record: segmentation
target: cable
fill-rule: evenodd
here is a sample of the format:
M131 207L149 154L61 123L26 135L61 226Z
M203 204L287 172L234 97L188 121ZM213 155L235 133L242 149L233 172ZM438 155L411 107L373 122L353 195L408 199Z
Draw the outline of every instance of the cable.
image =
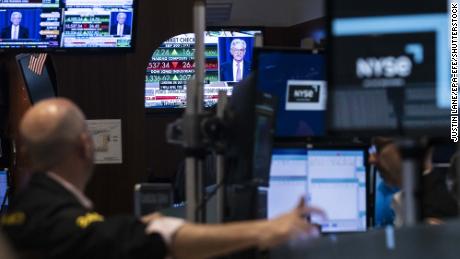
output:
M204 206L206 206L207 202L213 197L222 186L224 186L225 180L225 178L223 178L220 183L218 183L213 191L208 194L203 196L203 198L200 203L197 207L195 212L196 216L197 214L198 216L202 209L203 210Z

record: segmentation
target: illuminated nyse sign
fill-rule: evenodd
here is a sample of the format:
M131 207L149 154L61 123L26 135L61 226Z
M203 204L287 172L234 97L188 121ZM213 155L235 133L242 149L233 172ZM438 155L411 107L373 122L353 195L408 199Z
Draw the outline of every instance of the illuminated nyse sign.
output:
M415 65L422 64L424 60L423 45L416 43L414 44L407 44L404 50L404 54L395 56L391 55L376 57L377 56L369 57L358 57L356 60L356 74L357 78L363 80L363 86L368 87L400 87L405 85L405 79L411 76Z
M400 77L407 77L411 74L413 65L411 59L407 56L403 55L398 57L390 56L378 58L374 57L366 58L358 58L356 65L356 73L358 78L370 78L381 77L392 78L397 76Z
M287 84L286 106L286 110L324 110L325 106L326 86L325 81L317 80L289 80Z

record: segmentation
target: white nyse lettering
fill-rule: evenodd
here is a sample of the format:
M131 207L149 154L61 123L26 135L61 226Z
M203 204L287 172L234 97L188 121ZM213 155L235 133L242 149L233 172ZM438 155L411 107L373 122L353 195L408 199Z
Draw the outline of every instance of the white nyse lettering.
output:
M401 56L396 58L392 56L376 58L375 57L363 58L358 58L356 62L356 74L358 78L365 78L382 77L390 78L398 76L401 77L407 77L411 74L412 70L412 62L410 58L406 56Z

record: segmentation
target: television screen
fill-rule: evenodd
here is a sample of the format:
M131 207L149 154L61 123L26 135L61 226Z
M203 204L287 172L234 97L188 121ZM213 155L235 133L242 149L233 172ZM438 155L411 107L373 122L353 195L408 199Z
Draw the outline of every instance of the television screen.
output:
M43 49L47 50L73 48L132 48L132 43L134 12L134 0L108 0L104 1L96 0L24 0L18 1L0 0L0 50L15 49Z
M325 115L327 96L327 91L325 67L325 57L321 54L314 54L305 50L294 50L270 49L263 48L256 50L255 56L256 68L258 72L257 85L258 90L277 96L279 101L276 122L276 136L284 137L322 136L325 132Z
M133 0L111 0L107 1L93 0L66 0L65 7L63 11L63 30L61 44L62 48L93 48L97 47L108 48L127 48L131 47L131 42L133 30Z
M147 68L146 75L145 98L145 108L158 109L171 108L173 109L186 107L186 86L187 82L194 74L194 50L195 38L193 33L176 36L164 42L153 54ZM206 65L204 99L204 107L210 107L217 103L218 96L218 92L222 90L231 96L233 87L236 83L247 77L251 70L252 55L252 51L254 44L254 37L256 33L260 33L260 31L207 31L205 34L205 49Z
M363 0L344 1L330 0L330 32L331 36L330 53L330 106L331 131L339 134L365 132L372 135L383 133L388 134L392 132L397 135L436 135L449 136L450 83L449 56L449 24L447 12L447 1L426 1L423 6L414 0L395 2L378 0L371 3Z

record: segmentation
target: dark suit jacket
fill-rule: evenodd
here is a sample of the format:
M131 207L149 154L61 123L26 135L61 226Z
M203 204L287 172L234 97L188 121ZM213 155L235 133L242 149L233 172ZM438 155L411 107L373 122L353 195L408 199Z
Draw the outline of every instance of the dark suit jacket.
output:
M19 31L18 38L21 39L25 39L29 38L29 30L26 28L22 26L19 26ZM4 27L1 32L1 38L4 39L11 39L11 26L7 26L9 27Z
M155 233L150 235L145 233L146 226L133 216L116 216L104 218L95 212L84 208L72 194L60 184L43 173L36 173L32 177L28 187L25 191L14 197L8 212L1 219L3 230L17 251L41 255L44 258L115 258L119 259L126 258L165 258L167 251L166 245L160 235Z
M131 27L129 25L125 24L124 23L123 31L123 35L130 35L131 33ZM110 35L117 35L117 29L118 23L116 24L111 26L110 33Z
M227 62L224 63L220 65L220 80L223 81L233 81L233 58L231 61ZM250 74L251 70L251 62L244 60L243 66L243 79L247 77Z

